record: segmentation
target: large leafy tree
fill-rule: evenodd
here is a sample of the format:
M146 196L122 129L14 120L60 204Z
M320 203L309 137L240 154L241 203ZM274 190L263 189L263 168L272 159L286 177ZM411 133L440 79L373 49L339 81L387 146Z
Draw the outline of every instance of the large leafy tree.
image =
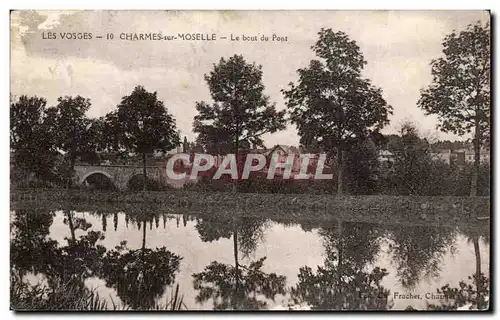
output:
M459 169L452 163L447 163L432 153L431 145L427 138L422 137L417 128L417 124L407 121L399 127L399 135L393 134L387 136L387 140L384 146L392 155L389 159L382 164L383 169L381 172L379 183L380 190L389 194L402 195L423 195L427 196L450 195L458 195L456 189L464 184L460 182L458 173L465 171Z
M83 134L83 139L84 143L81 147L80 155L80 160L91 164L95 164L101 162L101 156L102 152L106 150L107 146L107 138L103 135L104 131L104 117L98 118L93 118L86 120L86 124L87 123L85 132Z
M46 118L44 122L48 128L48 133L54 138L56 148L65 154L67 187L70 186L75 164L78 157L97 151L97 141L99 133L92 128L97 120L89 119L86 114L92 104L89 99L79 96L73 97L67 96L58 98L58 104L54 107L48 108L46 112Z
M431 179L432 170L431 169L433 160L432 160L430 147L428 143L425 139L421 139L415 124L408 122L404 122L400 129L400 135L394 137L388 144L388 149L394 156L392 166L388 173L391 186L398 195L417 195L425 194L428 188L428 184Z
M46 99L38 97L29 97L23 95L16 100L11 98L10 111L10 148L13 153L13 160L16 167L33 174L40 179L49 180L55 177L53 170L57 154L55 143L53 136L49 133L47 125L44 121L46 116Z
M372 85L368 79L362 78L361 73L366 62L357 44L353 41L343 32L334 32L330 29L320 29L318 41L311 48L320 60L311 60L309 67L297 70L299 77L298 84L290 83L288 90L283 90L292 123L296 124L302 145L309 146L316 146L331 154L336 154L338 174L337 194L343 194L343 154L353 142L367 136L376 129L381 128L388 123L388 115L392 113L392 108L384 100L381 89Z
M454 32L446 36L443 42L443 56L431 61L431 71L433 78L432 84L427 88L421 91L421 96L417 104L428 114L435 114L438 118L438 126L442 132L450 132L460 135L464 135L473 132L474 160L474 167L471 184L470 195L474 197L477 193L478 170L480 161L480 151L481 147L489 144L490 127L490 33L488 24L477 23L469 26L464 30L458 33Z
M269 101L269 97L264 94L264 86L262 82L262 67L253 63L247 63L241 55L235 55L227 59L221 58L218 64L215 64L213 70L205 78L214 102L212 105L202 101L196 103L196 108L199 114L195 116L193 124L193 131L198 134L197 142L204 147L207 152L214 154L226 154L231 153L238 154L239 150L255 147L263 147L262 135L275 132L285 128L285 111L276 111L275 104Z
M377 183L379 172L378 149L373 140L371 139L366 139L355 144L355 148L349 151L345 160L347 165L346 175L348 187L351 194L371 194L375 192L377 188Z
M128 150L142 155L143 165L143 175L144 189L146 189L147 179L146 161L147 155L159 151L166 152L174 148L180 144L180 138L176 128L176 123L174 117L170 114L162 101L158 100L157 92L147 92L143 86L136 86L131 94L122 98L117 110L108 114L105 120L105 129L116 149Z

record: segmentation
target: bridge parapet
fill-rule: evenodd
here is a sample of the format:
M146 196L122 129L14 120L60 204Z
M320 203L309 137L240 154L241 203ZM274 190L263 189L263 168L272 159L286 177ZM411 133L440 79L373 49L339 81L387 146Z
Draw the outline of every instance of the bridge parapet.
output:
M101 174L109 178L116 187L121 190L125 190L127 187L129 182L134 176L143 174L143 166L112 165L91 165L79 164L75 166L75 170L78 182L79 185L83 185L89 176L96 174ZM147 176L152 179L159 180L165 179L165 172L164 168L157 166L146 166Z

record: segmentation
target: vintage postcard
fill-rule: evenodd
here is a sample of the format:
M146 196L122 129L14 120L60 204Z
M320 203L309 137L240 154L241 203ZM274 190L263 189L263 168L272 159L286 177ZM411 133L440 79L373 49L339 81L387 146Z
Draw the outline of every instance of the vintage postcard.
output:
M107 10L54 11L11 10L10 19L10 308L15 311L52 310L155 310L159 311L228 310L363 310L490 311L490 128L491 28L489 11L232 11Z

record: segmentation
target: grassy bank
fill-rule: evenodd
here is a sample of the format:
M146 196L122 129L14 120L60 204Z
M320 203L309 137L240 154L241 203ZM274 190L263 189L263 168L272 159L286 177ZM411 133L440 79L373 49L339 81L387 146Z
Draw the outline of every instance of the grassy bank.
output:
M11 193L11 210L26 208L48 208L54 210L68 210L108 212L126 211L128 212L137 210L170 213L184 213L205 215L242 216L260 216L277 219L316 220L329 220L336 219L351 220L364 219L375 222L404 222L443 225L451 223L462 223L476 220L476 216L485 217L490 215L490 197L434 197L412 196L332 196L305 194L270 194L242 193L236 194L221 192L204 193L181 190L172 190L161 192L143 192L133 193L88 191L82 190L68 190L34 189L20 191L15 189Z

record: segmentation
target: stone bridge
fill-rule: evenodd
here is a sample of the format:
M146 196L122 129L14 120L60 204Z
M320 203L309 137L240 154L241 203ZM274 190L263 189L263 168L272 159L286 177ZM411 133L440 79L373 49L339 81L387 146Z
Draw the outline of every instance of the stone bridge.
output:
M90 176L98 174L106 176L118 189L123 190L127 189L129 181L135 176L143 174L143 166L115 165L91 165L77 164L75 167L75 171L79 185L83 185ZM158 180L166 179L165 168L157 166L148 166L146 167L148 178Z

